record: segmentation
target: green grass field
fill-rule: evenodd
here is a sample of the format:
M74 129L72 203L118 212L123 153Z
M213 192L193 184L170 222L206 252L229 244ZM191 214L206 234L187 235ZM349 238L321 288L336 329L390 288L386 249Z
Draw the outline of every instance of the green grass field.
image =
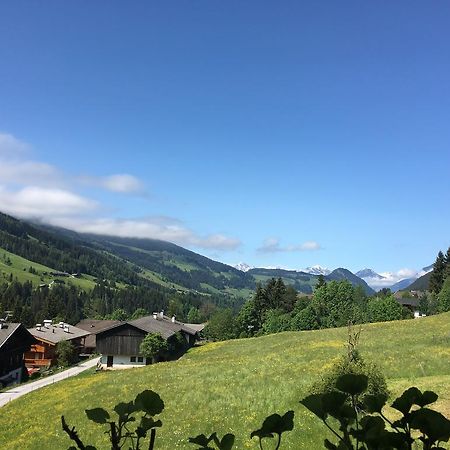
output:
M49 274L59 270L55 268L51 268L16 255L0 248L0 282L9 280L10 274L21 283L28 281L30 281L35 287L43 283L48 284L54 280L61 280L67 285L72 284L84 290L92 290L95 286L94 277L84 274L80 278L62 277L54 277ZM37 273L30 273L29 269L31 266ZM6 260L11 263L7 265ZM47 276L43 274L47 272Z
M186 442L188 437L216 431L221 435L232 431L237 437L237 449L258 449L257 442L249 439L250 432L258 428L266 416L274 412L283 413L290 409L295 410L295 430L287 435L283 449L300 450L323 449L323 440L326 435L323 424L299 404L299 400L308 394L310 386L319 376L323 369L330 366L345 351L347 329L332 329L308 332L289 332L257 338L209 344L193 349L180 360L132 370L98 373L87 373L24 396L0 409L0 449L67 449L71 443L60 428L60 415L64 414L70 425L76 426L85 442L101 448L109 448L102 427L88 422L83 410L100 406L111 409L117 402L130 400L143 389L152 389L158 392L165 402L166 407L161 417L163 428L159 431L156 448L168 450L196 448ZM422 389L433 389L441 396L435 408L450 417L450 313L423 319L364 325L359 347L365 360L377 362L387 377L389 387L395 396L413 384Z

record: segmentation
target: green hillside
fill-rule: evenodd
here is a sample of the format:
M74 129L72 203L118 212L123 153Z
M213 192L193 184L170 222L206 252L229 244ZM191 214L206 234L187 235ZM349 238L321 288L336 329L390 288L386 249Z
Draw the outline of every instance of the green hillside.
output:
M415 280L411 285L409 285L407 289L408 291L413 290L423 291L428 290L429 282L432 272L429 272Z
M85 274L81 274L77 277L72 277L52 276L51 272L55 273L57 270L16 255L5 250L0 247L0 281L9 281L11 276L15 279L22 283L29 281L35 286L46 284L48 285L55 281L69 285L72 284L84 290L90 290L95 286L94 277Z
M302 272L282 269L274 269L256 268L248 271L247 273L253 276L257 282L264 284L269 280L273 278L281 278L286 285L290 285L300 292L306 294L310 294L313 292L313 288L317 281L317 276Z
M247 273L255 278L257 282L265 283L267 281L272 278L281 278L285 284L293 286L298 291L305 294L311 294L319 276L299 271L280 269L255 268L249 270ZM334 269L329 275L324 276L325 281L337 281L346 280L355 286L361 286L367 295L371 295L375 294L375 291L367 285L365 281L358 277L348 270L343 268Z
M288 434L283 450L321 449L325 433L323 425L297 402L308 394L311 383L343 353L348 330L342 328L307 332L291 332L257 338L208 344L192 350L178 361L123 371L85 374L39 390L12 402L0 410L0 447L7 450L24 449L46 450L67 448L71 443L61 430L59 419L62 413L71 425L76 426L84 440L100 448L109 448L101 427L90 423L84 416L84 409L102 406L111 409L117 402L130 400L143 389L152 389L158 392L165 402L165 410L161 416L163 427L158 433L157 449L195 449L186 442L188 437L204 432L236 433L238 449L258 449L257 442L249 440L249 433L259 427L266 416L274 412L283 413L290 409L295 410L295 430ZM395 396L411 385L436 391L441 397L435 407L450 417L450 312L422 319L364 325L359 347L365 360L377 362L387 377L389 387Z
M88 241L93 247L99 250L108 252L134 264L143 269L144 273L151 274L154 280L164 285L174 286L178 289L210 293L227 293L245 298L249 289L254 289L255 281L253 277L228 265L218 262L169 242L151 239L124 238L108 236L90 235L80 235L83 239Z

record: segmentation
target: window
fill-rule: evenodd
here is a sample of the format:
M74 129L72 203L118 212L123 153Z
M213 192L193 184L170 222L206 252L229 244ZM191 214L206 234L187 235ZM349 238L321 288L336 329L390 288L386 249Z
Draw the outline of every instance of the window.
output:
M130 362L136 362L136 357L135 356L131 356L130 358Z
M138 356L137 359L138 362L142 363L143 361L143 357L142 356Z

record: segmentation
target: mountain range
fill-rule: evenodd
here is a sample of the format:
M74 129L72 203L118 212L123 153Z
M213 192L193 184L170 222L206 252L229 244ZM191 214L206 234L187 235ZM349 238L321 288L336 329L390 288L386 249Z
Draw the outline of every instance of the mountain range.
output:
M5 264L1 266L0 278L26 274L29 280L37 284L43 280L48 281L42 273L63 272L80 274L77 282L86 287L92 285L96 278L108 279L126 285L139 285L154 286L174 292L193 292L208 296L216 296L241 301L249 297L258 282L264 282L273 277L279 277L302 293L311 294L319 276L324 276L325 280L348 280L354 285L361 286L369 296L375 292L362 274L383 277L368 269L355 274L344 268L338 268L332 271L320 266L313 266L298 271L275 268L253 268L243 262L235 267L216 261L169 242L151 239L128 238L77 233L73 231L37 223L32 223L0 213L0 251L4 250L3 259L12 257L13 264L9 266ZM47 269L36 275L26 269L38 264ZM13 265L20 259L20 271Z

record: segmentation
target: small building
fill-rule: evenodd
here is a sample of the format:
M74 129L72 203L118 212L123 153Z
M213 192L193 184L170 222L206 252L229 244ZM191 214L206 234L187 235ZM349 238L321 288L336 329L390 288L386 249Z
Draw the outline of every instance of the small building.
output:
M154 333L159 333L168 342L170 350L159 355L159 360L168 360L176 358L188 348L194 345L198 335L197 331L180 322L176 321L174 317L171 319L163 315L163 313L158 313L128 322L121 322L121 323L102 330L96 336L96 348L98 352L102 354L100 362L102 367L111 369L137 367L149 364L153 361L147 359L140 353L140 345L147 334ZM178 338L181 337L182 343Z
M60 341L69 341L73 343L79 353L83 352L85 338L91 333L71 325L61 322L57 325L53 324L51 320L45 320L43 325L38 323L35 327L28 330L38 343L33 344L30 350L25 353L25 365L30 368L49 367L57 363L56 346Z
M419 318L424 317L427 315L420 311L420 301L418 298L414 297L402 297L400 298L396 298L397 301L404 307L410 310L413 314L414 318Z
M2 319L0 322L0 387L21 382L24 369L24 353L29 350L32 344L35 343L35 339L21 323L11 323Z
M114 326L121 324L122 322L118 320L104 320L86 319L82 320L75 326L90 333L85 339L84 344L84 352L90 354L96 352L96 335L103 330L108 329Z

